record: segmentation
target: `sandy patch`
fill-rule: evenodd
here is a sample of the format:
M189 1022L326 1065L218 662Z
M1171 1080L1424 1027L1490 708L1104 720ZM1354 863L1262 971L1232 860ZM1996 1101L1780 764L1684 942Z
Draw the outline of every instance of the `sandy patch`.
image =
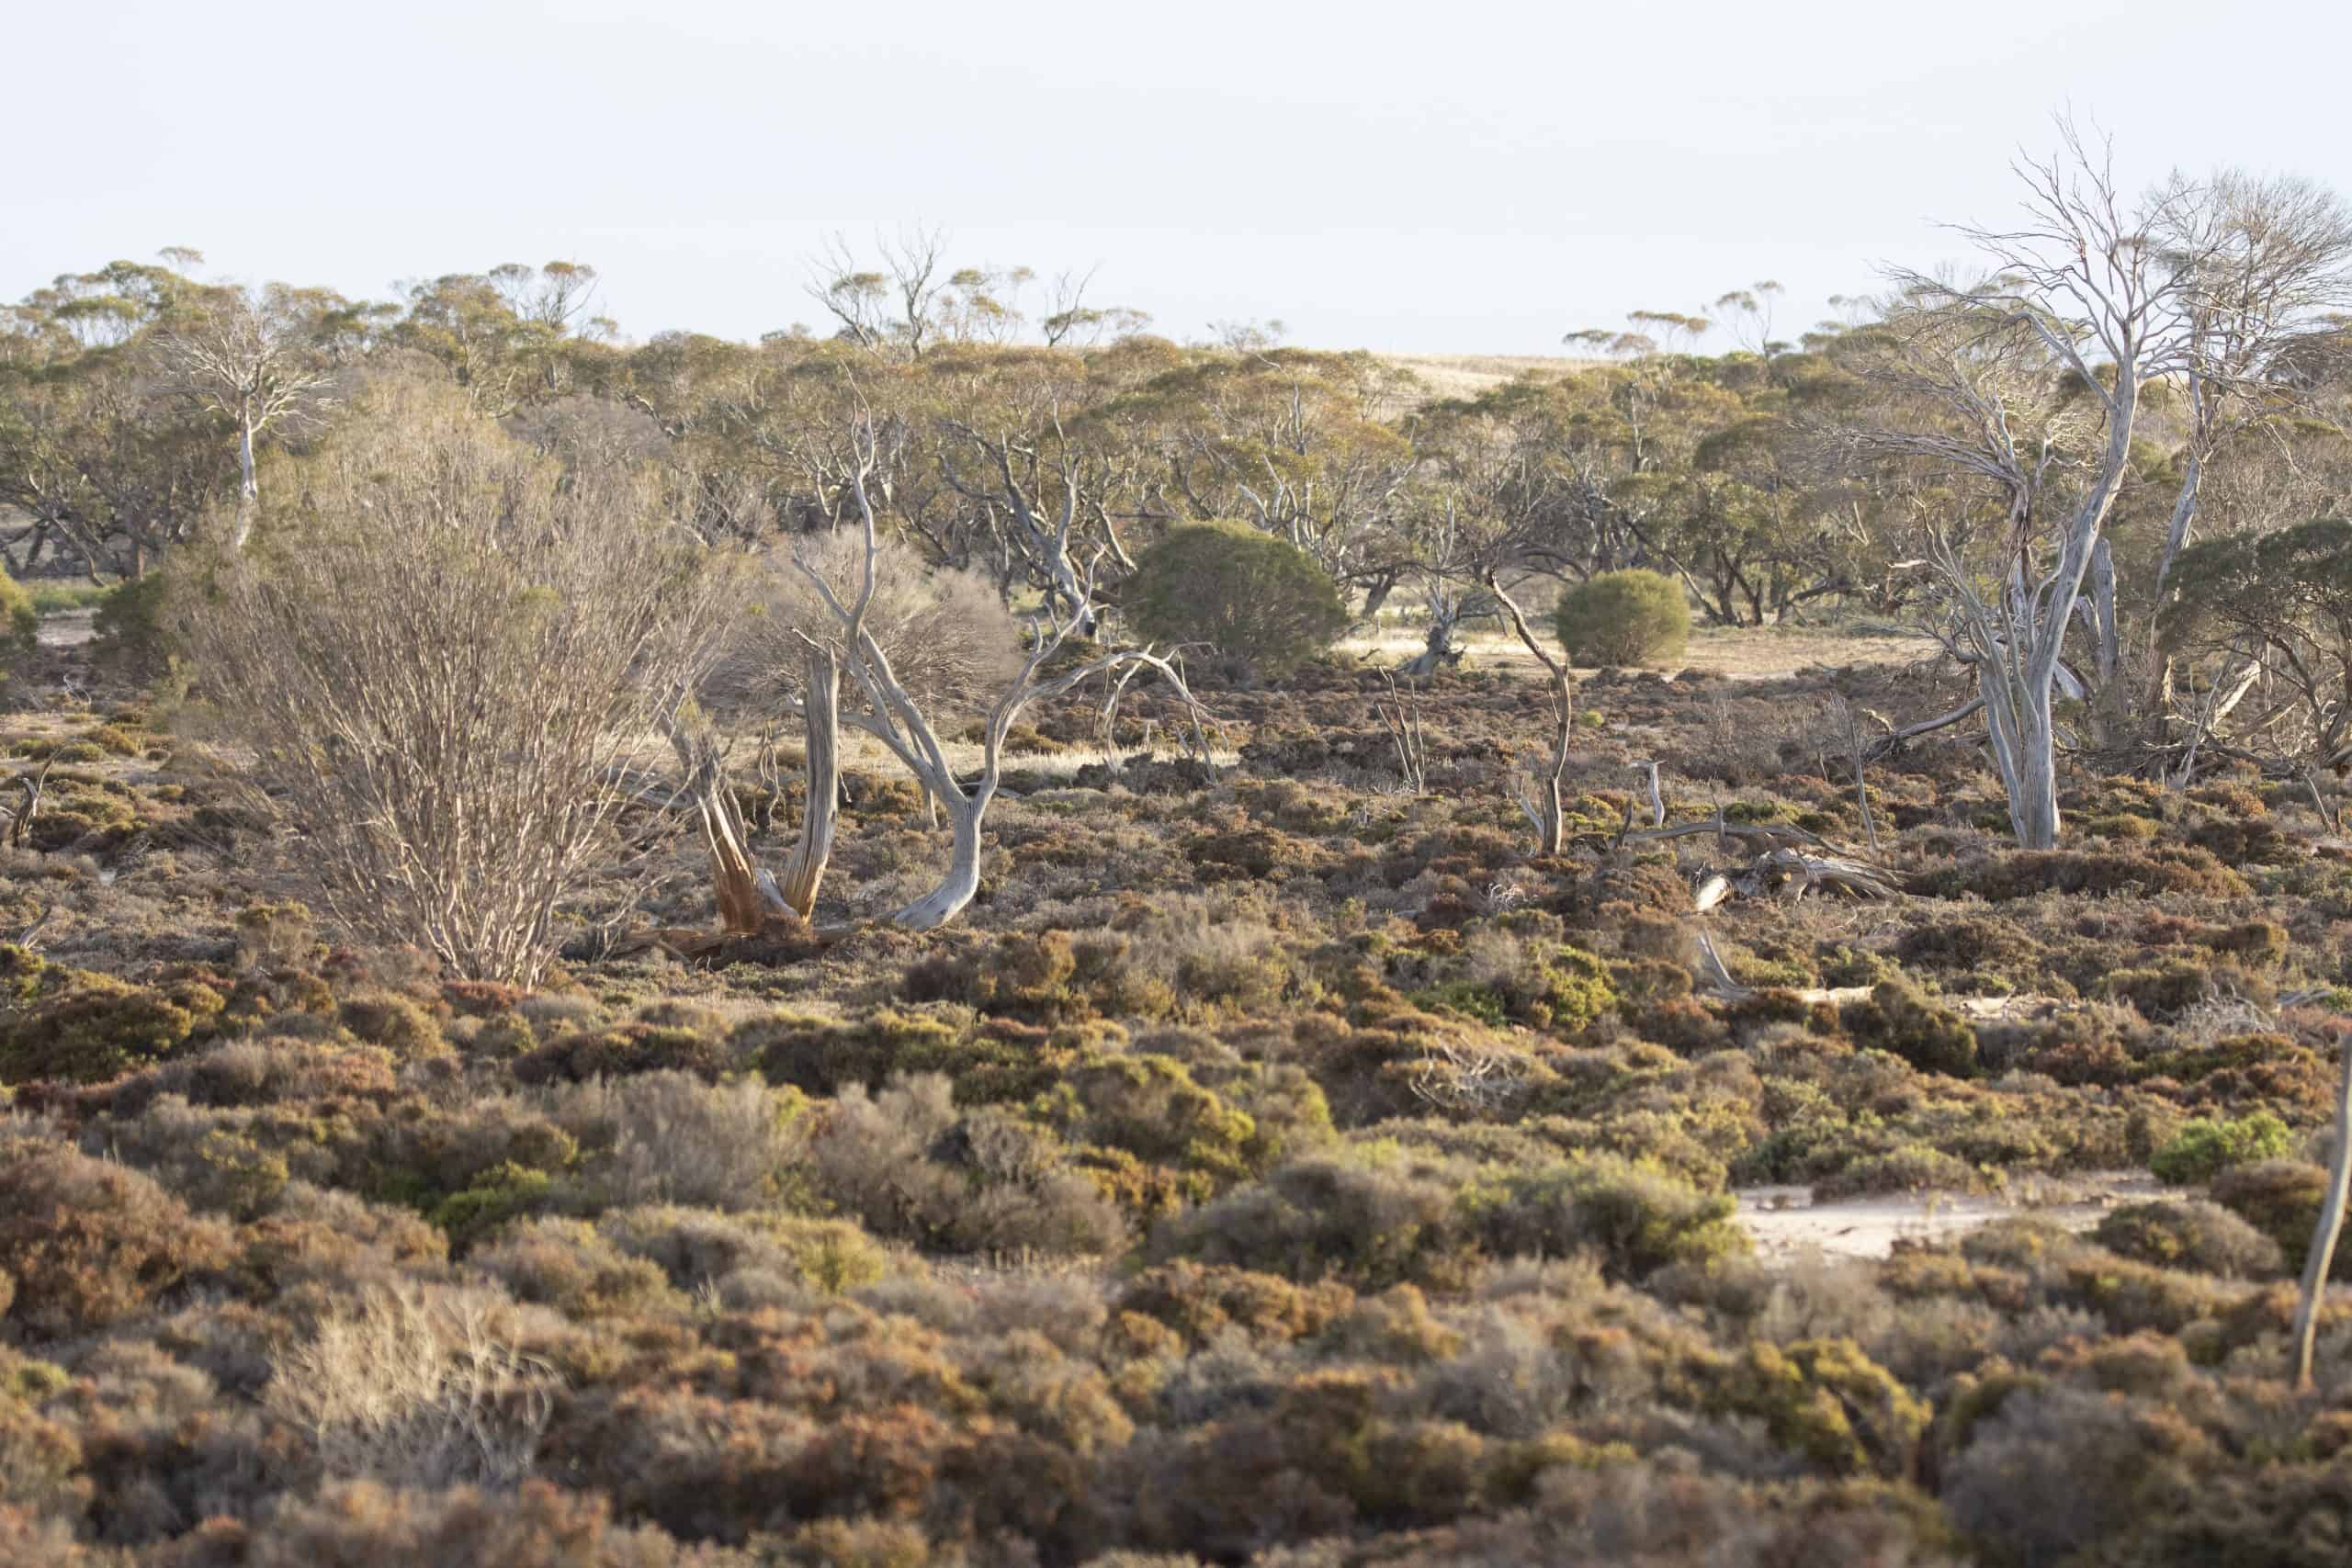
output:
M2024 1214L2051 1221L2074 1231L2088 1230L2112 1207L2157 1196L2161 1185L2144 1171L2120 1171L2060 1179L2030 1179L2041 1188L2006 1195L1905 1194L1814 1201L1809 1189L1800 1186L1759 1187L1737 1190L1738 1217L1755 1237L1758 1253L1769 1260L1785 1260L1813 1249L1830 1256L1876 1258L1889 1256L1898 1240L1939 1240L1955 1237L1997 1220Z
M40 621L37 638L43 647L68 648L83 646L92 639L95 611L90 610L71 610L46 616Z

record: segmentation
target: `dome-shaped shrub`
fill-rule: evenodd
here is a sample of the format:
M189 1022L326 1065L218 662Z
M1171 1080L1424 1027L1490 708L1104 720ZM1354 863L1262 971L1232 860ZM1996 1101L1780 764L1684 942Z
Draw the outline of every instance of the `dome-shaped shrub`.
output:
M1123 606L1141 636L1161 644L1209 642L1222 654L1268 676L1283 674L1327 648L1350 622L1332 580L1295 546L1239 523L1209 522L1182 525L1142 556L1123 593Z
M1657 664L1680 655L1687 644L1691 622L1683 587L1672 578L1650 570L1630 570L1600 574L1563 592L1556 614L1557 635L1574 664L1589 667Z

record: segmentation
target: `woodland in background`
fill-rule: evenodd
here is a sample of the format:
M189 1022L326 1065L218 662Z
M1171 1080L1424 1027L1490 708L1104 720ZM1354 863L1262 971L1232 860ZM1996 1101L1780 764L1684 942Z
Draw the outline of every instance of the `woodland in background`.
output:
M197 283L192 256L68 276L14 309L0 337L0 544L35 593L9 621L0 1029L0 1562L159 1568L751 1564L1336 1568L1379 1564L2336 1565L2352 1554L2352 1312L2339 1288L2352 877L2340 776L2352 688L2342 214L2324 191L2220 175L2125 200L2075 146L2027 177L2034 228L1989 235L1983 278L1920 278L1786 343L1767 285L1577 341L1597 361L1443 401L1374 356L1287 349L1248 322L1189 347L1017 273L951 270L929 234L817 268L823 332L619 343L579 265L437 278L392 306ZM1921 626L1917 660L1745 671L1574 667L1543 601L1631 568L1666 574L1698 617L1769 647L1779 623ZM1839 1196L2003 1192L2020 1212L1968 1235L1853 1259L1759 1253L1733 1194L1770 1184ZM93 642L34 637L34 603L67 577L107 585ZM2036 1208L2129 1172L2163 1189L2077 1224ZM1162 634L1181 611L1273 594L1203 642Z

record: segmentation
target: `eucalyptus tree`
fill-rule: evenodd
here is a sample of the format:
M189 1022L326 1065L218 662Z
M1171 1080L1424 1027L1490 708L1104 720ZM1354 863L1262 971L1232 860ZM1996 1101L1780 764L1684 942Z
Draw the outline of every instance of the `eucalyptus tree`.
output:
M257 446L273 429L304 423L324 408L334 378L323 317L345 305L341 299L273 284L258 291L240 286L206 291L199 301L163 326L155 346L168 376L203 406L229 422L236 445L239 482L231 548L242 551L250 536L260 491L255 458Z
M2176 558L2188 544L2199 512L2204 477L2216 454L2238 437L2306 412L2344 351L2343 312L2352 306L2352 209L2339 195L2306 179L2225 171L2204 184L2196 201L2171 206L2154 238L2178 268L2185 389L2180 478L2154 578L2155 594L2164 595Z
M1960 650L1975 673L2015 836L2023 848L2052 848L2058 836L2056 699L2068 629L2087 607L2098 684L2112 681L2120 649L2113 558L2104 532L2133 463L2136 425L2147 390L2195 367L2196 277L2209 252L2182 250L2163 238L2194 231L2205 189L2176 175L2135 200L2122 194L2107 148L2093 149L2062 121L2062 148L2049 159L2019 163L2026 218L2017 228L1963 230L1991 263L1991 276L1973 285L1905 274L1905 289L1921 307L1948 316L1955 332L1983 321L2003 342L2002 376L1980 379L1960 372L1942 380L1940 393L1962 432L1879 433L1881 446L1909 446L1984 476L2008 493L2011 525L1989 577L1942 537L1933 541L1928 558L1947 591ZM2086 428L2063 515L2049 515L2038 503L2062 446L2013 426L2007 415L2016 401L2061 403L2075 399Z
M455 273L407 284L405 311L386 334L390 342L437 359L477 410L502 418L527 402L576 390L583 359L596 352L590 347L617 331L608 320L587 314L596 281L595 269L577 262L553 261L535 269L520 264L504 264L483 273Z
M841 709L840 719L884 744L948 816L951 833L950 861L936 887L889 917L898 924L922 931L949 923L967 906L978 889L984 818L1001 788L1003 749L1009 731L1031 704L1069 692L1097 675L1123 677L1113 683L1114 700L1134 672L1150 671L1170 683L1197 721L1197 708L1175 667L1150 648L1119 647L1046 673L1057 654L1096 623L1092 573L1082 578L1075 600L1031 618L1016 668L995 687L985 708L978 765L969 777L953 762L924 705L899 672L871 620L882 581L885 544L867 481L875 468L873 429L863 423L850 433L850 488L857 515L854 569L848 582L838 589L824 570L805 557L795 563L831 617L831 633L857 699Z
M14 507L23 519L1 543L19 569L51 549L69 554L96 581L134 579L197 531L223 495L226 468L218 461L225 428L217 412L183 396L155 351L158 336L208 292L176 268L200 264L195 252L166 252L167 265L119 261L89 272L65 275L0 312L0 503Z

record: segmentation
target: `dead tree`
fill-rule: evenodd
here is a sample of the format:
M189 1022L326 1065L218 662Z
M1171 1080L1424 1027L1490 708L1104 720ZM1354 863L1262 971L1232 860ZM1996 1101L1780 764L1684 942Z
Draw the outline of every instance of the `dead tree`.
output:
M805 723L805 798L798 835L785 863L778 887L782 902L805 921L812 917L818 889L831 859L841 802L838 738L839 663L831 649L812 640L807 643L804 661L805 680L799 708Z
M1839 741L1846 752L1850 765L1859 809L1871 852L1880 853L1881 844L1874 811L1870 800L1866 778L1865 745L1854 704L1841 693L1833 698L1832 716L1837 728Z
M27 843L28 831L42 801L46 780L54 762L54 756L45 761L38 773L20 775L16 782L25 792L25 800L18 807L0 808L0 820L5 820L6 843L12 848L24 848Z
M775 917L799 914L787 904L775 877L754 863L748 846L749 833L738 802L727 778L722 751L713 736L691 734L673 713L666 727L685 772L684 793L696 811L718 903L722 931L731 934L756 934Z
M1997 567L1982 576L1953 537L1937 537L1929 562L1951 595L1963 658L1975 673L2017 841L2027 849L2052 848L2059 831L2055 712L2065 637L2079 617L2088 619L2096 650L2080 683L2096 690L2111 686L2120 655L2112 561L2103 532L2127 474L2143 391L2193 367L2195 284L2206 259L2164 243L2186 230L2205 192L2176 177L2136 204L2121 197L2105 151L2087 148L2071 126L2063 126L2064 148L2050 161L2020 164L2029 220L2018 230L1965 229L1996 270L1992 281L1971 288L1913 274L1901 279L1937 354L1912 363L1913 384L1946 415L1938 428L1869 433L1863 446L1908 454L1995 484L2009 500L2009 525ZM2088 406L2098 427L2083 463L2084 483L2067 516L2052 524L2035 506L2058 442L2036 417L2073 398Z
M1388 696L1385 705L1375 700L1374 710L1390 736L1402 776L1412 795L1427 795L1427 744L1421 716L1418 693L1410 680L1401 694L1393 675L1383 672Z
M1552 750L1545 763L1529 768L1526 786L1515 789L1520 806L1536 832L1540 854L1559 855L1566 848L1565 813L1562 796L1562 781L1569 756L1575 715L1573 675L1565 659L1555 659L1533 636L1519 605L1501 587L1498 576L1490 570L1486 579L1487 592L1510 621L1516 635L1550 676L1554 728Z
M984 816L1001 789L1003 743L1016 720L1032 703L1065 694L1094 676L1139 665L1154 670L1173 687L1193 719L1194 740L1204 757L1208 750L1197 705L1174 665L1150 649L1118 649L1049 677L1044 668L1071 638L1096 622L1091 565L1057 615L1050 611L1031 620L1028 649L1017 672L1001 687L984 721L980 771L969 783L959 777L917 700L894 673L890 658L865 623L874 595L880 548L876 521L861 467L853 469L853 492L862 529L863 565L854 599L846 604L822 573L802 563L802 570L838 622L844 661L863 701L842 715L843 721L881 741L944 809L951 830L950 862L936 888L889 916L894 922L915 930L933 929L951 921L978 893Z
M1653 829L1665 826L1666 813L1662 794L1659 764L1654 759L1644 761L1634 765L1636 772L1641 773L1644 776Z

